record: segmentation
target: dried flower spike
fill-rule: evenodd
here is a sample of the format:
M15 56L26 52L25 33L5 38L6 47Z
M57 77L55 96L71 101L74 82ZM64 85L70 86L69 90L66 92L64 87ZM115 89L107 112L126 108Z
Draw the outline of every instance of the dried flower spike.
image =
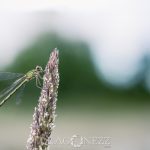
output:
M27 141L27 149L30 150L47 150L48 146L48 142L52 131L54 127L54 121L56 116L55 114L57 98L58 89L59 81L58 64L59 60L58 55L58 50L55 48L52 52L50 56L49 60L45 69L45 73L43 77L43 87L41 93L41 95L38 102L39 102L37 107L35 109L33 117L33 122L31 125L31 131L29 137Z

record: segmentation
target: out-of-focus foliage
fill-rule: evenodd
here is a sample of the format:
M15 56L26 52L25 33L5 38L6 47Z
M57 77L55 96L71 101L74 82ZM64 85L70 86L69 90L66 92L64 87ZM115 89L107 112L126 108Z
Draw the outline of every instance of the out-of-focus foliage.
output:
M83 105L85 109L92 109L96 111L103 110L120 109L128 107L144 109L149 103L149 93L145 91L141 83L132 89L124 90L113 88L105 84L98 76L95 69L91 59L90 52L88 47L85 43L68 41L51 34L47 34L42 36L38 38L36 42L24 50L23 52L19 53L12 65L5 69L8 71L25 73L29 70L35 68L36 65L40 65L44 68L46 64L50 53L52 49L56 47L59 49L60 61L59 68L60 74L60 78L59 97L58 106L62 106L60 108L64 109L69 105L71 109L75 106L77 108ZM24 103L19 107L24 108L31 106L32 108L36 104L40 91L35 85L35 81L31 81L26 87L24 96L22 98Z

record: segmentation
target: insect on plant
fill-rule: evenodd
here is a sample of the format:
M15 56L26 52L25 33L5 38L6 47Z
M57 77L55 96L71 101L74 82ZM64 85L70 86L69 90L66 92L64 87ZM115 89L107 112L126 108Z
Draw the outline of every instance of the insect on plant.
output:
M26 74L11 73L9 72L0 72L0 80L5 80L14 79L16 76L17 80L14 81L9 87L5 89L1 92L0 93L0 98L1 102L0 103L0 107L13 95L16 91L22 87L31 80L35 78L36 80L36 85L38 88L42 88L41 87L40 79L42 79L42 76L41 76L44 71L43 70L41 66L36 66L36 68L27 72Z

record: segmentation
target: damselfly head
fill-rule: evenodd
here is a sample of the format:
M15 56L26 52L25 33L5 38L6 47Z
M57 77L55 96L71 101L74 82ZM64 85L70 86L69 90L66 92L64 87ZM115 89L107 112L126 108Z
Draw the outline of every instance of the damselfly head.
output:
M36 66L36 71L39 72L43 72L43 70L41 66Z

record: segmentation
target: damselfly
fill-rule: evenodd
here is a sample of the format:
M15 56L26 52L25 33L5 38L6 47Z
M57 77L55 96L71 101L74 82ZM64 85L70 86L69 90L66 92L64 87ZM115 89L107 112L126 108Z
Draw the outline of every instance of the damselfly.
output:
M43 70L41 66L36 66L36 68L27 72L26 74L16 74L18 77L18 79L11 84L13 85L11 85L7 88L3 90L0 94L0 98L1 102L0 103L0 108L14 93L24 85L31 80L35 78L36 80L36 86L39 88L41 88L40 79L42 79L42 76L41 76L44 71ZM13 79L14 76L12 76L16 73L11 73L3 72L5 73L0 73L0 80Z

